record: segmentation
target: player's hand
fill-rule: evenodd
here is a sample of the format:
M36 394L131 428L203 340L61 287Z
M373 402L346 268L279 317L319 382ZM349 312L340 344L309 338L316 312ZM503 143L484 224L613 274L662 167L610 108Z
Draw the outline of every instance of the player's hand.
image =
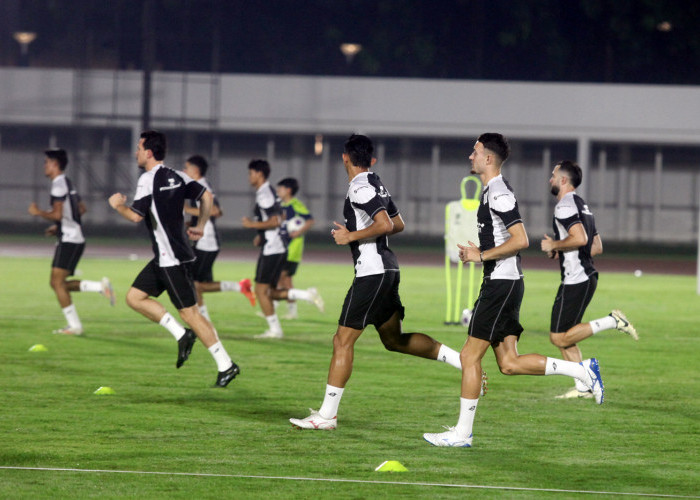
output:
M58 231L58 227L54 224L46 228L44 235L47 237L55 236L56 235Z
M262 237L258 234L254 237L253 241L253 245L256 247L258 247L262 245Z
M196 241L202 238L203 234L203 229L198 226L193 226L195 227L189 227L187 230L188 237L193 241Z
M479 247L475 244L469 240L468 246L457 244L459 251L459 256L461 261L465 263L470 262L481 262L481 251Z
M554 258L549 253L554 251L554 244L555 242L549 235L545 234L543 239L541 241L541 250L546 253L550 258Z
M557 255L557 252L555 251L550 251L546 253L547 257L551 259L555 259Z
M35 216L39 215L41 212L36 202L32 202L28 207L28 211L30 215Z
M122 206L126 204L127 198L126 196L120 193L113 193L108 200L110 206L115 210Z
M330 231L337 245L345 245L351 242L350 237L350 232L345 226L334 221L333 223L336 227Z

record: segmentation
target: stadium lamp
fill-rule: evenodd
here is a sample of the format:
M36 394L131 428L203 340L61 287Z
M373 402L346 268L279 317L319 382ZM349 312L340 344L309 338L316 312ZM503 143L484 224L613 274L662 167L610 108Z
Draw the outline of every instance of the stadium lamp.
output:
M672 31L673 27L671 23L667 21L663 21L663 22L658 23L656 27L657 30L663 32L668 32Z
M13 34L13 38L19 43L21 47L22 55L26 55L28 52L28 48L31 43L36 39L37 35L35 32L20 31Z
M320 156L323 152L323 135L319 134L318 133L315 137L314 148L314 152L316 156Z
M362 49L362 45L357 43L342 43L340 46L340 50L345 57L348 64L352 62L354 58Z

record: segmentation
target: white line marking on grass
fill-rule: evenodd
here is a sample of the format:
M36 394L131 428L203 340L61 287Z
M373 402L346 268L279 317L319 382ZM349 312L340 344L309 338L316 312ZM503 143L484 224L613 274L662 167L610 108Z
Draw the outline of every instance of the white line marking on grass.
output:
M430 487L441 487L452 488L542 492L591 494L596 495L612 495L665 498L700 498L700 496L688 496L668 494L639 493L586 490L577 490L542 488L532 488L509 486L497 486L439 483L388 481L376 481L334 478L315 478L288 476L276 476L229 474L150 471L114 470L38 467L1 466L0 469L11 470L45 471L64 472L120 474L133 474L175 476L208 477L247 479L259 479L297 481L307 481L351 483Z

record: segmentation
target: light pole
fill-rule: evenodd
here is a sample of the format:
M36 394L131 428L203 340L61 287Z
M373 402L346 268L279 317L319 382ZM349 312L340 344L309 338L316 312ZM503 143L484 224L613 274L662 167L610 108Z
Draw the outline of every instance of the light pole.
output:
M21 31L13 33L13 38L20 44L21 50L20 57L19 66L25 67L29 66L29 45L36 39L37 35L35 32Z

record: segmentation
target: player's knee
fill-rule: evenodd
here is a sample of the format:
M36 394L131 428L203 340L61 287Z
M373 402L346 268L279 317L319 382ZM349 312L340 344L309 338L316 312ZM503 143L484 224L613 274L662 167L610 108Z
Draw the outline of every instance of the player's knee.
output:
M517 373L516 369L516 365L513 361L509 360L503 360L499 365L499 369L502 374L507 375L514 375Z
M565 337L565 333L550 333L550 341L555 347L565 348L570 346L570 343L566 341Z

